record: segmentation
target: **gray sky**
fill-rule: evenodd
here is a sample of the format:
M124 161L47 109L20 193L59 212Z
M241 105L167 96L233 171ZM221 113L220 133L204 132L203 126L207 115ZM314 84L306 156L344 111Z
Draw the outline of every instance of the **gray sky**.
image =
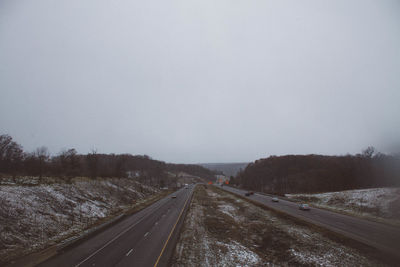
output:
M178 1L32 0L0 0L0 133L8 133L28 151L45 144L54 155L64 148L75 148L81 153L87 153L92 147L103 153L118 153L147 154L154 158L170 162L215 162L250 161L271 155L319 153L324 154L357 153L369 145L374 145L379 151L390 152L400 144L400 1L370 0L301 1L183 0Z

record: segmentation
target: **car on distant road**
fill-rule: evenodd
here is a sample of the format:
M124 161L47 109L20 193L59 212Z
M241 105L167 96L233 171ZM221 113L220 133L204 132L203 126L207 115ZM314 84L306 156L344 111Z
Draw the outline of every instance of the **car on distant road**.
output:
M276 197L274 197L270 200L272 200L272 202L279 202L279 199Z
M172 199L176 198L176 195L172 195L171 198L174 198Z
M247 192L246 191L245 196L250 196L251 194L251 192Z
M307 204L300 204L299 207L300 210L306 210L304 211L310 210L310 206Z
M252 191L248 192L251 194L249 195L254 195L254 192Z

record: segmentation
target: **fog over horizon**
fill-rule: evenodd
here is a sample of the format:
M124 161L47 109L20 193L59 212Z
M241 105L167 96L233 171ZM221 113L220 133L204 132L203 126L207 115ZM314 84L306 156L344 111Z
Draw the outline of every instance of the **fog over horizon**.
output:
M247 162L273 155L300 154L319 154L334 155L357 154L370 145L384 153L400 152L400 1L393 0L307 1L194 1L104 1L1 0L0 5L0 134L9 134L29 152L44 144L53 155L66 148L74 148L80 153L87 153L94 148L99 153L117 153L146 154L155 159L177 163Z

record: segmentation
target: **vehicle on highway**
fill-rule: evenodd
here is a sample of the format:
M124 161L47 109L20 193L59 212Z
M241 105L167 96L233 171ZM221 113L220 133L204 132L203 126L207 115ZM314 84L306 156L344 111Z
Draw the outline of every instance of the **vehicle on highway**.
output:
M171 198L176 198L176 195L172 195Z
M248 192L251 194L249 195L254 195L254 192L252 191Z
M273 197L272 200L272 202L279 202L279 199L277 197Z
M310 206L307 204L300 204L299 207L300 210L307 210L305 211L310 210Z
M245 195L246 196L250 196L252 194L250 192L246 192Z

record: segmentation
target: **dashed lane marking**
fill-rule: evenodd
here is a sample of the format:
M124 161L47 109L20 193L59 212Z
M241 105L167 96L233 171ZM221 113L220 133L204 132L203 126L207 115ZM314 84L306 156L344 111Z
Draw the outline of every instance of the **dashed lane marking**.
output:
M130 249L128 253L125 255L128 256L132 253L133 249Z

